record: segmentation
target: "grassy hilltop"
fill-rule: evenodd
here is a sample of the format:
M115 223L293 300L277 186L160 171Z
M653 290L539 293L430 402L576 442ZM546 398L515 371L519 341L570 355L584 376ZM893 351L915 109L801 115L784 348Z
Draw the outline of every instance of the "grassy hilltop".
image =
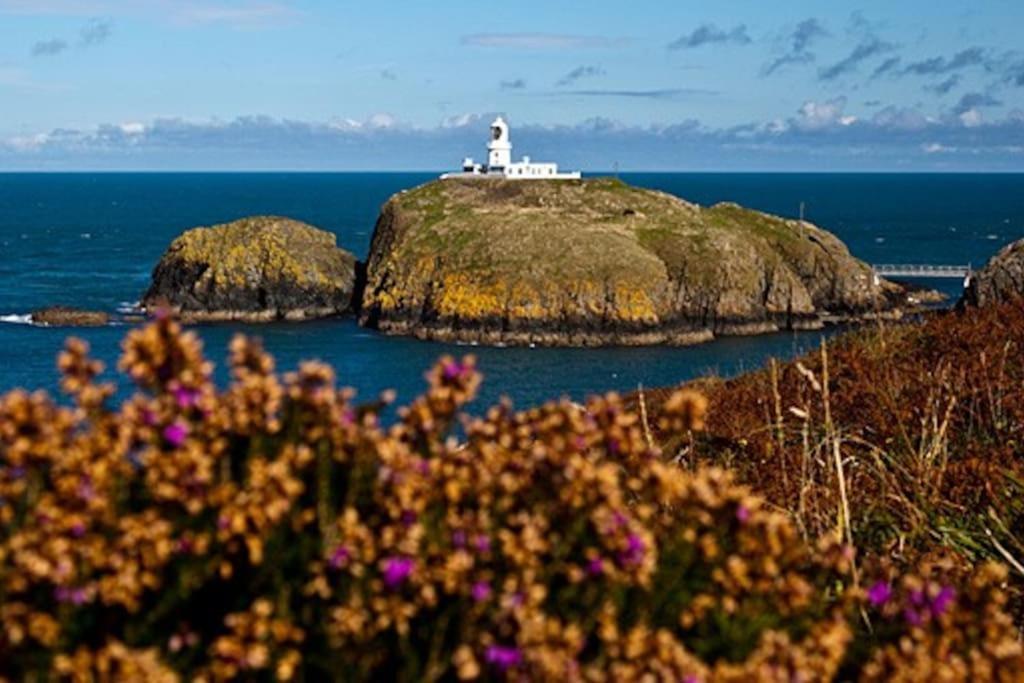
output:
M368 262L368 283L363 298L363 320L387 332L416 334L424 337L495 342L577 345L604 344L689 343L716 335L818 326L827 316L856 316L900 306L899 288L886 282L874 283L869 266L854 258L835 236L808 223L784 219L726 203L704 208L664 193L632 187L614 178L569 181L444 180L395 195L384 207L377 225Z

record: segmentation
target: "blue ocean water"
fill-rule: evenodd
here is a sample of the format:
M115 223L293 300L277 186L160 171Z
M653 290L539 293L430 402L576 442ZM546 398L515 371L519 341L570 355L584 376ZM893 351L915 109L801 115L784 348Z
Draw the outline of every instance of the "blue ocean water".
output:
M82 174L0 174L0 320L14 321L34 308L55 304L112 310L135 303L147 286L150 270L170 241L183 230L255 214L283 214L337 233L339 244L364 258L379 207L392 193L432 179L436 174ZM705 373L731 374L761 366L769 356L788 357L818 344L822 333L786 333L744 338L726 338L699 347L578 349L469 348L381 335L358 327L350 318L268 325L216 324L197 327L223 382L227 342L238 331L262 337L285 371L304 359L326 360L336 368L341 382L368 398L394 387L403 401L420 391L423 373L440 354L474 352L486 377L480 405L506 394L521 406L564 395L579 399L591 393L675 384ZM776 214L796 216L803 201L807 218L839 235L856 255L872 263L984 263L1000 246L1024 236L1024 175L798 174L658 174L622 174L626 182L666 191L702 204L728 200ZM125 327L69 330L0 322L0 391L17 386L56 389L55 357L65 337L71 333L89 340L96 355L114 367ZM957 281L932 281L956 296L960 286Z

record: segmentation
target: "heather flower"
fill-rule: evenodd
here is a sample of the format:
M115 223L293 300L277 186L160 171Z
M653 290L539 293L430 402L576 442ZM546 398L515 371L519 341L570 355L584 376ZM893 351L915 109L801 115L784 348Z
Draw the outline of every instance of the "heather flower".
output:
M741 503L736 510L736 518L740 524L745 524L749 521L751 513L749 507Z
M867 595L869 601L872 606L879 608L885 605L890 599L892 595L892 589L890 583L883 581L878 581L869 588Z
M595 577L603 574L605 569L604 566L604 561L601 557L596 557L587 562L587 573L590 575Z
M945 613L948 608L955 598L956 592L953 587L947 585L942 587L931 603L931 612L937 617Z
M176 448L182 447L188 435L189 430L187 425L179 420L167 426L163 431L163 436L167 443Z
M463 372L463 368L461 364L454 360L450 360L442 365L442 375L445 380L452 381L458 379Z
M346 546L342 545L333 550L329 558L328 563L331 568L336 570L342 567L349 558L350 556L350 552Z
M412 558L403 556L395 556L385 559L384 566L383 576L385 585L390 589L396 588L407 580L414 568L414 561Z
M479 534L474 537L474 546L479 553L487 553L491 551L491 541L488 535L484 534Z
M193 388L179 386L173 391L173 395L178 406L183 409L186 409L194 406L199 398L200 392Z
M625 549L619 553L620 564L625 565L639 565L643 560L646 549L645 543L639 535L632 533L627 538L627 545Z
M522 660L522 654L518 648L496 645L491 645L486 649L485 656L485 660L503 672L520 664Z
M472 598L476 602L483 602L489 599L492 593L491 585L485 581L478 581L473 584L471 591Z

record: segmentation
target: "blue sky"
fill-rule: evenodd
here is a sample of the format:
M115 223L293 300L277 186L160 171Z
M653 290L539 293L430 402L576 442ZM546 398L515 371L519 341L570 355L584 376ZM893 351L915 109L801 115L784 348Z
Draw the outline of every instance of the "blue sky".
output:
M336 169L340 170L443 169L469 154L481 156L488 121L498 111L512 120L515 151L594 171L618 166L624 170L1024 170L1024 48L1017 37L1024 20L1021 0L860 2L662 1L515 2L374 2L258 0L0 0L0 170L119 169Z

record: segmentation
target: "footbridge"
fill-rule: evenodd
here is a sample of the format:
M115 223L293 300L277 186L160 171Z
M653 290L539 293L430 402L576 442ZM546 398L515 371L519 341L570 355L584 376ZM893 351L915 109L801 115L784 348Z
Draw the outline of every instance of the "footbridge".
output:
M958 278L968 280L972 272L971 265L942 265L920 264L878 264L872 266L874 273L879 276L886 277L938 278Z

